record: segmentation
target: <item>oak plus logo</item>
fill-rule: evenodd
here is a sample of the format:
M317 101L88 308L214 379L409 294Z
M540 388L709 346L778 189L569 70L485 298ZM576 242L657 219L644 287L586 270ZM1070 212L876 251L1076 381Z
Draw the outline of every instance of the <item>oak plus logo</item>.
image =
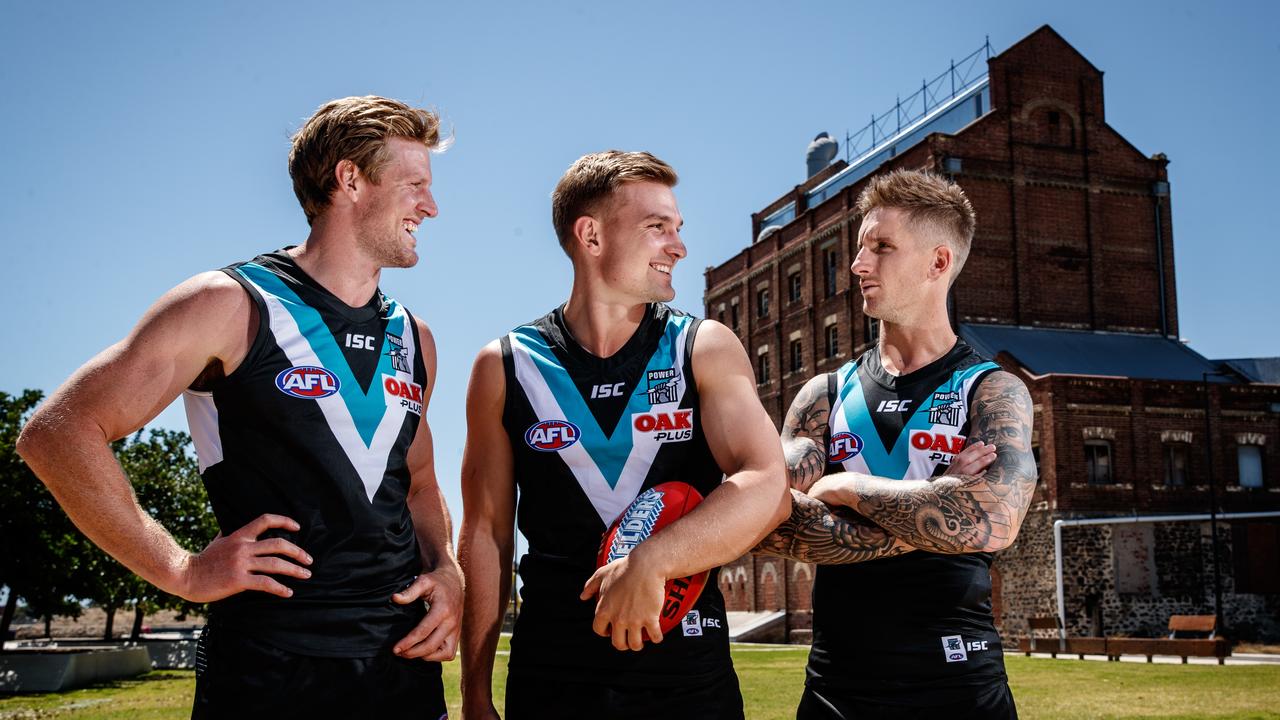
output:
M636 439L645 438L657 443L683 442L692 439L693 409L679 409L668 412L654 412L640 413L632 415L632 423Z
M383 375L384 396L388 406L400 406L417 415L421 416L422 412L423 392L421 385L410 381L406 381L387 375Z

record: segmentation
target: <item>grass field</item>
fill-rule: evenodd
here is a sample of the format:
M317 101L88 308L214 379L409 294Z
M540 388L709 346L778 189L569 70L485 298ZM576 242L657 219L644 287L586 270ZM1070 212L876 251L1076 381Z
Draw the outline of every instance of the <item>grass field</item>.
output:
M1008 655L1005 660L1021 718L1065 720L1093 718L1280 719L1280 665L1237 666L1140 664L1030 658ZM194 682L193 673L186 671L157 671L141 678L55 695L0 696L0 719L50 717L107 720L143 720L188 717ZM741 682L749 720L792 719L802 687L807 648L782 648L738 645L734 647L734 660ZM453 717L460 717L457 694L458 664L446 664L445 685ZM506 654L499 655L496 697L501 698Z

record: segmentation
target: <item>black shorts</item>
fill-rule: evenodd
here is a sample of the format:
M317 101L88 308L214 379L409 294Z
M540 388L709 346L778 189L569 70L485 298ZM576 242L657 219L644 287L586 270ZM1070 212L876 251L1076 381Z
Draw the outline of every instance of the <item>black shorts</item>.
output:
M828 688L806 687L797 710L797 720L861 720L865 719L908 720L943 718L947 720L1017 720L1017 709L1006 681L974 689L971 694L948 690L945 703L931 706L895 704L845 693Z
M294 654L227 628L207 626L197 645L196 686L192 719L306 718L347 717L388 717L439 720L447 716L439 663L402 659L387 652L371 657L335 658Z
M607 718L611 720L648 720L665 717L688 717L709 720L740 720L744 718L743 703L736 674L730 671L713 680L689 686L661 687L631 687L530 677L514 673L508 675L504 719L511 720L535 719L540 720L577 719L590 717Z

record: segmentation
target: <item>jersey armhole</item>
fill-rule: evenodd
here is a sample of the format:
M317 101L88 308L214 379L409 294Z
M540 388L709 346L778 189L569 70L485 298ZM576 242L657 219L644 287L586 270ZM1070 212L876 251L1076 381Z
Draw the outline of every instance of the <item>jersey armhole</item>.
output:
M254 287L233 267L220 268L222 272L238 283L251 299L254 316L257 325L252 342L243 359L234 371L198 390L190 387L185 389L197 392L212 392L225 383L234 382L244 375L261 360L270 331L269 312L263 299Z
M824 427L823 436L824 443L823 448L825 454L830 446L831 420L831 414L835 408L835 404L838 392L838 372L830 372L826 374L827 380L828 420Z
M698 397L696 370L693 363L694 343L702 322L702 318L692 318L691 324L686 334L683 351L683 362L689 382L687 382L686 393L692 393L691 401L697 402Z
M401 305L400 307L406 316L406 320L413 338L415 351L414 366L415 374L422 378L422 384L424 388L431 384L432 378L429 377L425 365L425 358L420 334L417 322L414 316L408 309Z
M513 416L513 395L515 394L512 390L515 377L515 368L510 334L502 336L499 340L503 363L504 389L503 408L501 422L505 428L511 428L510 421Z

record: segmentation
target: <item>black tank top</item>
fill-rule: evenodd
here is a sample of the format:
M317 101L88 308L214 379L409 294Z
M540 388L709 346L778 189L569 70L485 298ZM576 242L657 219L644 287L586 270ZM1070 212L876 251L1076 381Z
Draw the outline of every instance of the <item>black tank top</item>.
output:
M312 577L304 580L273 576L295 592L289 599L255 591L243 592L213 604L211 616L214 622L238 628L291 652L322 656L371 656L396 642L423 616L421 604L399 606L389 599L421 571L418 546L406 500L410 479L405 457L420 422L426 377L416 325L404 308L378 291L365 307L350 308L304 273L283 250L223 269L252 297L259 319L257 334L241 366L206 392L189 391L183 396L205 486L222 532L228 535L266 512L289 516L301 524L298 532L272 531L263 536L283 536L313 556Z
M517 522L530 547L520 563L522 608L511 642L510 670L514 673L615 684L662 686L687 683L731 671L724 606L713 571L694 610L659 644L648 643L641 652L620 652L591 629L596 602L577 598L594 568L603 533L642 490L675 479L693 485L705 498L724 477L710 452L703 433L691 359L698 320L660 304L652 304L630 340L610 358L597 358L571 339L561 307L501 338L507 389L503 420L514 455L514 476L519 492Z
M990 553L944 554L916 551L896 557L845 565L817 566L813 597L814 640L807 671L808 683L903 704L937 705L951 688L962 694L966 688L1004 679L1002 648L991 614ZM923 479L944 473L969 432L969 407L978 384L999 366L982 358L960 339L950 352L925 367L898 378L884 370L877 347L829 376L831 389L827 473L849 471L896 479Z

